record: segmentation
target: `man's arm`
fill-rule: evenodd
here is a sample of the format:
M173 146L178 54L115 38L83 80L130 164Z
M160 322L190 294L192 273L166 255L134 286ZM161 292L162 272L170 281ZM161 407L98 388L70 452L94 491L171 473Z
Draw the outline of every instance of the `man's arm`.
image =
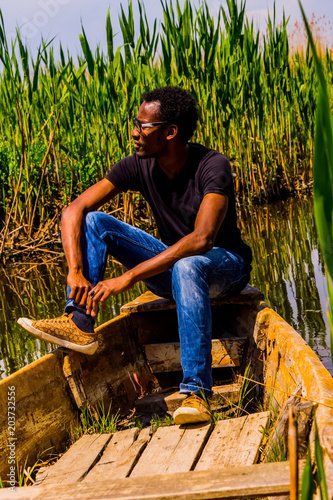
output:
M87 313L93 316L97 314L98 303L101 302L103 309L105 309L106 301L110 296L126 291L139 281L161 273L167 270L179 260L185 257L202 254L210 250L214 245L216 236L226 214L228 206L228 196L212 193L205 195L202 201L196 218L194 231L181 239L176 243L158 255L148 260L141 263L118 278L103 281L98 283L94 288L95 295L92 300L89 294L87 304Z
M93 287L86 279L83 274L83 261L81 247L83 221L85 213L97 209L108 201L120 192L109 180L103 179L84 192L65 209L62 215L62 227L61 231L62 237L62 242L69 269L67 281L71 289L71 293L69 298L84 307L86 303L89 290Z

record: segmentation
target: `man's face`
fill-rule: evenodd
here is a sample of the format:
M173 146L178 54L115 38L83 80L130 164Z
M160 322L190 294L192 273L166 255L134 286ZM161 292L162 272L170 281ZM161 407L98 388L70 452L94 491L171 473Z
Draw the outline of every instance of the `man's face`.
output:
M164 125L159 124L149 128L143 128L140 132L138 127L136 125L131 134L134 141L134 147L137 154L140 158L150 158L154 157L158 158L163 152L167 144L166 137L166 133ZM138 122L142 124L160 122L162 121L159 114L159 102L144 102L140 107L136 117Z

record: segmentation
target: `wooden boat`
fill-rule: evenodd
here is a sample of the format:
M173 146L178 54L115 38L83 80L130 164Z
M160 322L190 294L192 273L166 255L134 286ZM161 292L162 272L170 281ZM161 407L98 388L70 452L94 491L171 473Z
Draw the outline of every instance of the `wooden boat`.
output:
M70 425L77 425L79 410L87 405L93 410L101 400L107 406L112 400L112 408L125 413L135 406L140 411L145 411L145 407L151 407L157 411L171 411L180 403L181 397L175 390L168 390L180 381L180 359L175 304L148 292L122 307L120 315L99 327L99 348L95 355L89 356L59 348L8 377L0 382L0 476L4 480L9 472L10 443L14 450L17 461L22 464L27 458L31 466L43 450L63 451ZM145 453L153 447L146 430L131 430L131 454L136 448L137 456L128 471L117 479L114 468L109 479L105 473L96 474L94 466L111 437L84 436L80 453L74 451L74 459L58 469L59 485L49 479L32 488L16 488L15 497L20 499L87 498L171 498L175 499L246 498L251 495L287 494L289 490L289 462L260 464L249 467L247 461L227 464L225 468L218 462L228 446L234 456L239 455L238 445L233 439L231 426L225 431L212 432L212 426L201 426L182 431L182 446L178 445L181 465L171 467L164 473L157 467L157 475L151 474L145 465L135 474ZM231 370L241 376L250 363L250 376L256 383L257 396L261 398L264 412L273 406L284 413L286 400L297 405L299 401L307 401L315 415L324 458L329 497L333 498L333 379L318 358L298 333L264 302L260 292L249 285L238 296L228 300L212 300L213 326L213 370L217 379L229 378L222 374ZM221 397L237 398L239 383L221 383L215 390ZM215 436L214 456L206 467L202 466L202 455ZM8 393L15 395L15 421L8 418ZM155 451L151 458L152 464L160 463L164 467L167 460L163 454ZM203 435L191 463L187 463L199 436ZM78 465L79 455L83 461L90 457L84 473ZM306 422L311 425L310 442L314 439L314 420L309 417ZM121 448L119 464L124 467L124 448ZM0 489L0 500L13 493ZM94 477L94 481L81 481L89 474ZM94 447L95 455L91 461L90 446ZM259 422L268 413L259 412ZM168 431L169 449L171 434L180 430ZM80 473L75 477L71 474L79 469ZM257 453L251 459L253 464L257 458Z

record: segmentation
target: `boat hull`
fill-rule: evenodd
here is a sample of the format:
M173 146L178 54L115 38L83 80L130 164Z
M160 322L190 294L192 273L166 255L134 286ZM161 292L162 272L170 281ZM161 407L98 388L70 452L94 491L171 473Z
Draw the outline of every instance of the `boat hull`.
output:
M119 316L98 328L99 338L99 349L93 357L58 348L52 353L20 370L0 383L0 446L3 451L0 456L0 477L5 478L9 470L7 446L10 441L7 413L8 388L15 387L15 450L18 463L23 465L27 458L31 466L40 453L51 448L53 452L63 451L70 426L78 425L80 408L87 405L93 409L102 401L107 406L111 401L113 410L128 411L138 396L164 389L168 386L170 373L159 376L153 373L148 363L142 345L155 342L174 342L178 340L176 311L174 303L147 293L123 308ZM297 332L261 300L259 292L251 288L230 301L216 301L212 303L214 337L230 336L248 339L241 370L251 363L251 377L258 382L258 393L262 393L264 409L268 409L271 403L281 407L289 396L293 394L317 403L315 413L321 443L323 450L329 492L333 493L333 379L315 354Z

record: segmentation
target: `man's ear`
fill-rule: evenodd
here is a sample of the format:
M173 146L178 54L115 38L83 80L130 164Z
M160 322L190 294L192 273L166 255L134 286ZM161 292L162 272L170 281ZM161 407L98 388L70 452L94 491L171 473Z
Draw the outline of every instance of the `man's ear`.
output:
M178 126L176 124L172 124L168 126L167 130L167 134L166 139L169 140L170 140L176 137L178 133Z

